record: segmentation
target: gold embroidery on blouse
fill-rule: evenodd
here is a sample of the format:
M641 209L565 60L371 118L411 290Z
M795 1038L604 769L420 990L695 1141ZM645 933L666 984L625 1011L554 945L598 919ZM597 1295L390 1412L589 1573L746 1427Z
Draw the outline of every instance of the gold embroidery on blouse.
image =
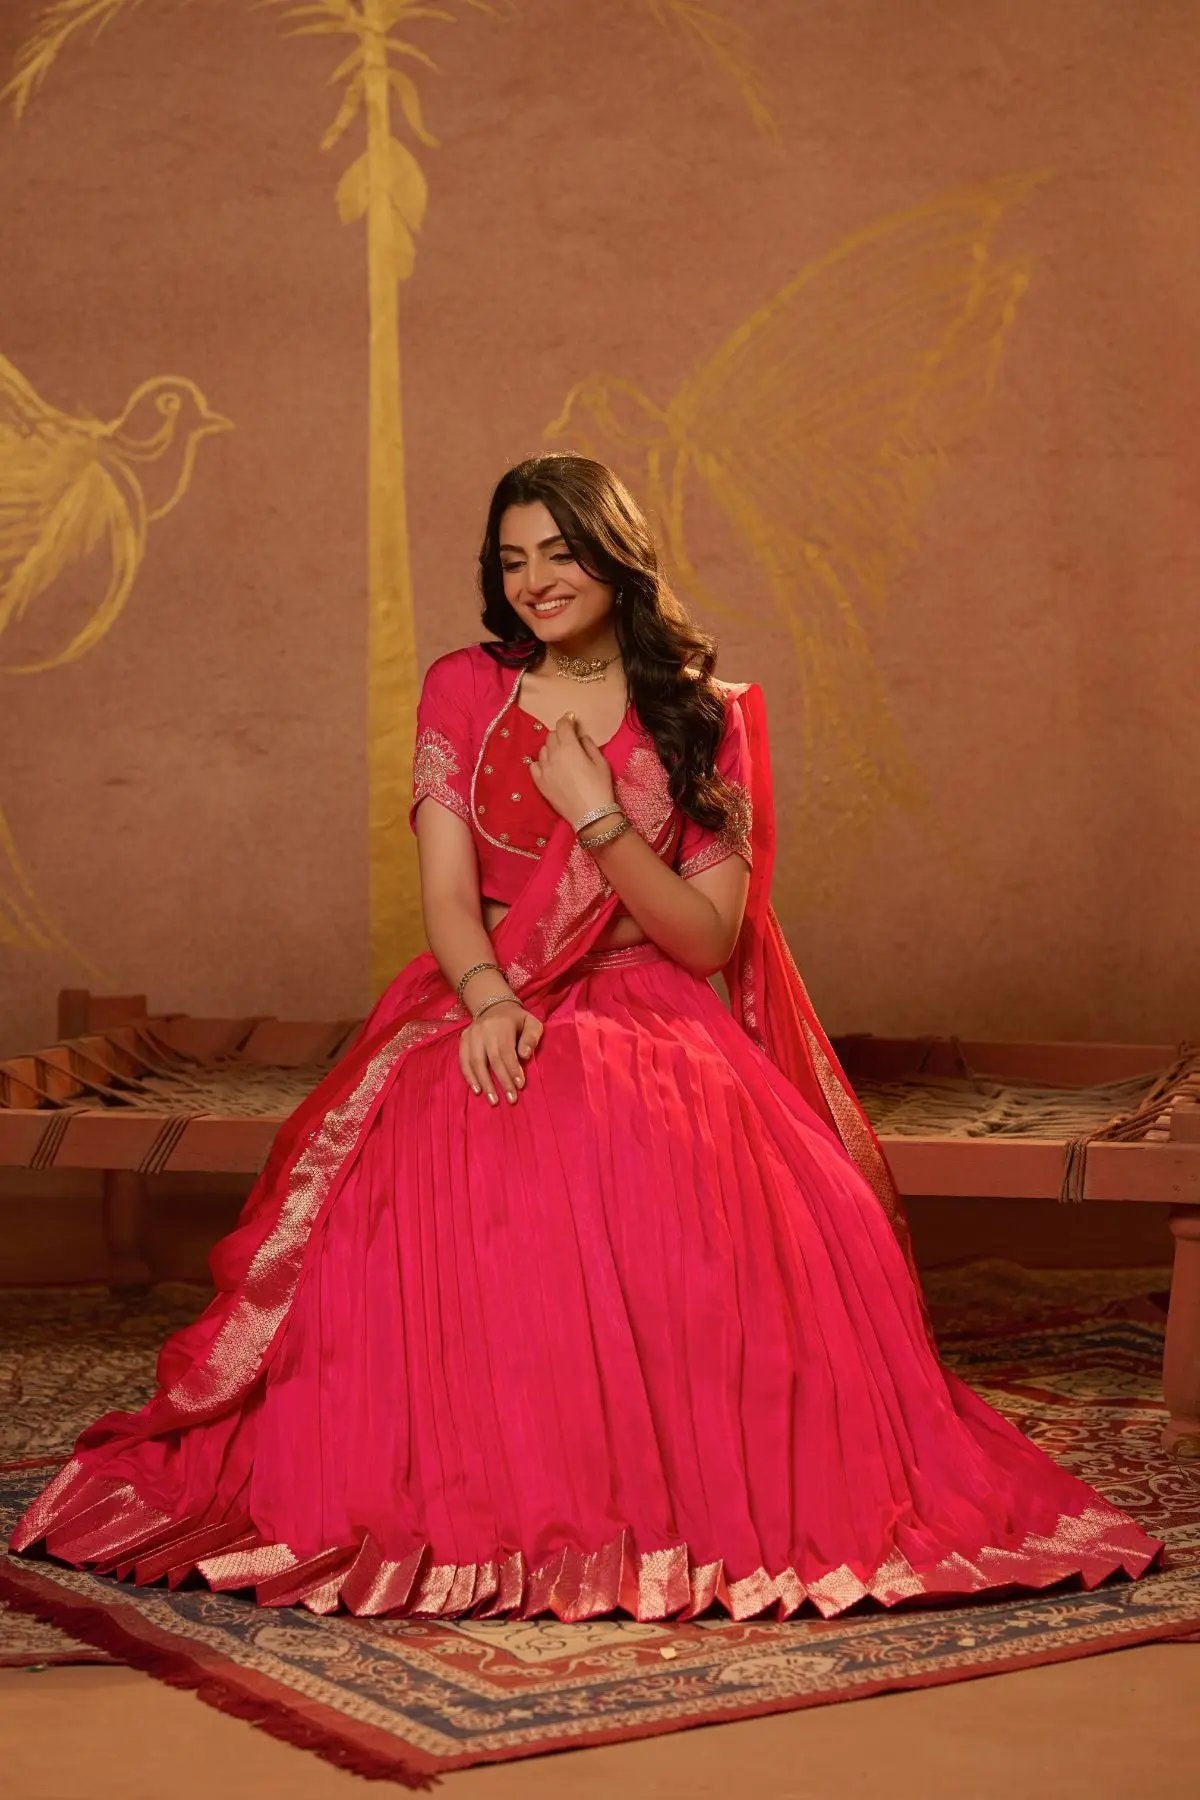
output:
M697 850L680 864L678 872L685 880L717 864L734 854L741 855L748 864L752 864L751 838L752 804L750 795L744 784L734 781L729 783L732 793L727 805L726 822L720 831L709 835Z
M477 802L476 791L480 772L490 772L492 766L483 764L492 735L511 706L515 705L524 671L523 667L518 672L509 692L500 708L484 730L470 784L469 821L473 814L475 827L483 838L497 848L512 854L537 860L539 852L509 843L507 834L494 835L482 824L480 815L486 813L486 805ZM509 727L500 727L499 736L510 736Z
M461 771L454 744L443 733L428 725L418 732L414 753L412 773L414 806L425 797L433 797L469 824L469 811L466 802L450 784L450 778Z

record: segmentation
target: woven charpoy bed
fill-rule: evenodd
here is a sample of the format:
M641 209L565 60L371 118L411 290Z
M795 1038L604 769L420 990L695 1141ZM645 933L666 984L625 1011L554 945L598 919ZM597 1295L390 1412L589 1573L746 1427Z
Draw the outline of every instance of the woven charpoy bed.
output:
M1200 1051L1187 1046L969 1042L955 1039L885 1039L859 1035L838 1041L840 1055L875 1125L904 1195L1158 1203L1168 1205L1175 1250L1163 1380L1168 1416L1163 1442L1179 1457L1200 1458ZM97 1170L103 1173L104 1219L114 1288L137 1290L152 1279L145 1251L148 1176L175 1171L254 1174L262 1165L276 1128L353 1037L358 1022L304 1022L257 1018L217 1019L149 1012L143 997L110 998L68 989L59 999L59 1042L0 1064L0 1166Z

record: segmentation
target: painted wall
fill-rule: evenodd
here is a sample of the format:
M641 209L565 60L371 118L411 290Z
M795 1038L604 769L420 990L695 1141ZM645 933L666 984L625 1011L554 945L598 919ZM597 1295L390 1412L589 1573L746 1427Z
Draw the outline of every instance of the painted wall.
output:
M1190 0L977 0L960 10L930 4L515 0L494 14L455 4L456 25L404 21L401 0L354 0L439 65L396 56L383 126L376 69L330 77L358 42L242 0L77 0L78 32L52 37L73 10L11 0L0 18L0 69L15 77L0 118L0 665L0 696L0 1051L51 1036L56 989L84 984L194 1011L352 1016L366 1005L372 976L412 948L414 867L401 807L418 678L432 657L478 635L472 566L490 485L506 464L550 441L598 450L663 506L680 586L722 642L721 674L761 680L769 703L782 825L776 906L830 1028L1168 1040L1197 1033L1198 652L1194 342L1200 283L1195 203L1200 15Z

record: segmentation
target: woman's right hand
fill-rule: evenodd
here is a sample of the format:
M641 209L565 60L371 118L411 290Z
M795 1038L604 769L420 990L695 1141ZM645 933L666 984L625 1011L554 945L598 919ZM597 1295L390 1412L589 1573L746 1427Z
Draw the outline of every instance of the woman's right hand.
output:
M459 1045L460 1068L475 1093L485 1092L492 1104L499 1104L495 1086L499 1086L513 1104L526 1081L521 1064L531 1056L544 1031L543 1022L514 999L489 1006L479 1019L466 1026L460 1034Z

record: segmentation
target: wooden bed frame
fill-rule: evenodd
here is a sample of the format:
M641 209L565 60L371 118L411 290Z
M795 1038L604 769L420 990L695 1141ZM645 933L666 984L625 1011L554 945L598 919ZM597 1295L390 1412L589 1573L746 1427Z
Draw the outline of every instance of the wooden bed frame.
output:
M1200 1459L1200 1101L1186 1094L1170 1105L1167 1123L1152 1140L1089 1143L1077 1183L1082 1201L1166 1204L1174 1246L1173 1271L1163 1370L1163 1386L1168 1415L1162 1444L1180 1459ZM858 1036L838 1039L835 1046L852 1083L903 1081L917 1075L955 1076L967 1065L975 1075L1072 1089L1152 1075L1178 1061L1178 1045L989 1042L952 1039L893 1039ZM991 1139L884 1135L880 1138L903 1196L949 1196L966 1202L994 1199L1059 1200L1062 1196L1065 1140L1010 1136Z
M147 1176L162 1171L254 1174L261 1168L280 1121L352 1037L357 1024L151 1015L142 996L102 997L67 989L59 998L59 1042L46 1050L0 1063L0 1166L94 1169L102 1173L103 1215L112 1287L129 1293L145 1289L153 1279L146 1252ZM1074 1189L1081 1200L1166 1204L1174 1243L1174 1266L1162 1376L1168 1418L1162 1442L1178 1459L1200 1459L1200 1092L1194 1084L1172 1100L1149 1139L1089 1142L1074 1170ZM1075 1090L1152 1074L1177 1062L1177 1046L977 1042L943 1039L891 1039L855 1036L838 1040L837 1051L856 1086L962 1074ZM966 1203L998 1198L1060 1199L1068 1141L1054 1138L887 1135L881 1138L903 1196L952 1196ZM216 1110L158 1109L150 1102L112 1105L96 1085L98 1061L120 1076L123 1055L133 1075L146 1059L146 1046L202 1065L278 1077L282 1100L264 1113L239 1117Z

